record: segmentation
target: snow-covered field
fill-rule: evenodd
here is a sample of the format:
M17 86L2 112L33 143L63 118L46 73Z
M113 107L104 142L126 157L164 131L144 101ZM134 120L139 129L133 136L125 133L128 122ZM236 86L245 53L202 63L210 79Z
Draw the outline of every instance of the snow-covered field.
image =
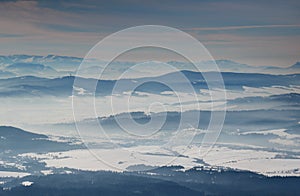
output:
M221 145L217 145L210 150L204 157L201 157L199 151L200 150L199 146L190 146L187 148L183 146L179 146L171 150L163 149L156 146L143 146L119 149L84 149L53 153L41 154L28 153L21 155L40 159L38 160L45 162L48 167L62 168L66 167L69 168L96 171L101 170L124 171L130 168L130 166L142 165L154 167L158 167L168 165L180 165L187 169L198 166L210 165L211 167L217 166L242 170L247 170L270 176L300 176L300 157L290 158L285 158L275 157L279 153L266 151L263 149L234 149ZM177 151L182 152L184 148L184 154L177 154Z

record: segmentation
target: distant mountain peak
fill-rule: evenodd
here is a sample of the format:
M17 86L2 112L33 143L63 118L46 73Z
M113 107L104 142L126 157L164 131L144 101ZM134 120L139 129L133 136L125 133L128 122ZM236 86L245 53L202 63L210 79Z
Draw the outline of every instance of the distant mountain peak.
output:
M219 59L214 61L218 62L227 63L240 64L232 60L226 59Z
M289 68L300 68L300 61L297 62L293 65Z

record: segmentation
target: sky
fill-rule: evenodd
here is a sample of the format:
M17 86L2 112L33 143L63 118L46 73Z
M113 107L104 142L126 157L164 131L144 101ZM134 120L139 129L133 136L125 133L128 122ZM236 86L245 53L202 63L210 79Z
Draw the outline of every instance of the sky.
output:
M101 1L93 0L76 0L48 1L44 0L30 1L18 1L0 0L0 55L21 54L44 55L52 54L82 57L99 41L110 34L125 28L141 25L163 25L177 28L193 36L205 45L215 59L227 59L252 65L270 65L286 67L291 65L300 60L300 0L275 0L271 1L261 0L244 1L240 0L168 0L162 1L118 0Z

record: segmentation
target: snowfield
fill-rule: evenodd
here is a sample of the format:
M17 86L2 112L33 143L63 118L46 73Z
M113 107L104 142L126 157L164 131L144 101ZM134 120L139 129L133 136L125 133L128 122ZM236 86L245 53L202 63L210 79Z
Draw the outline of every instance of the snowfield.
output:
M39 159L46 163L48 167L62 168L66 167L69 168L94 171L107 170L116 171L120 172L125 171L131 166L140 165L155 167L176 165L180 165L187 169L198 166L210 165L212 168L216 166L242 170L246 170L255 172L269 176L300 176L300 156L293 159L289 158L275 158L278 153L255 149L251 150L240 149L238 150L223 146L216 146L210 150L208 154L201 158L199 152L200 148L197 146L191 146L187 148L180 146L170 150L158 148L155 146L139 146L137 147L118 149L92 149L90 150L84 149L53 153L41 154L28 153L21 155ZM177 154L178 150L180 152L186 151L182 154Z

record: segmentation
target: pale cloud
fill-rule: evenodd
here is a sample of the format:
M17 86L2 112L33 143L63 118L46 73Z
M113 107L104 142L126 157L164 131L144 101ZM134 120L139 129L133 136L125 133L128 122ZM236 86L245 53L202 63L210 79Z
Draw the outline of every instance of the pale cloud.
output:
M210 31L229 30L233 30L248 29L265 28L283 28L296 27L300 27L300 24L288 24L284 25L285 24L281 25L258 25L240 26L234 26L216 27L202 27L188 28L184 30L191 31Z

